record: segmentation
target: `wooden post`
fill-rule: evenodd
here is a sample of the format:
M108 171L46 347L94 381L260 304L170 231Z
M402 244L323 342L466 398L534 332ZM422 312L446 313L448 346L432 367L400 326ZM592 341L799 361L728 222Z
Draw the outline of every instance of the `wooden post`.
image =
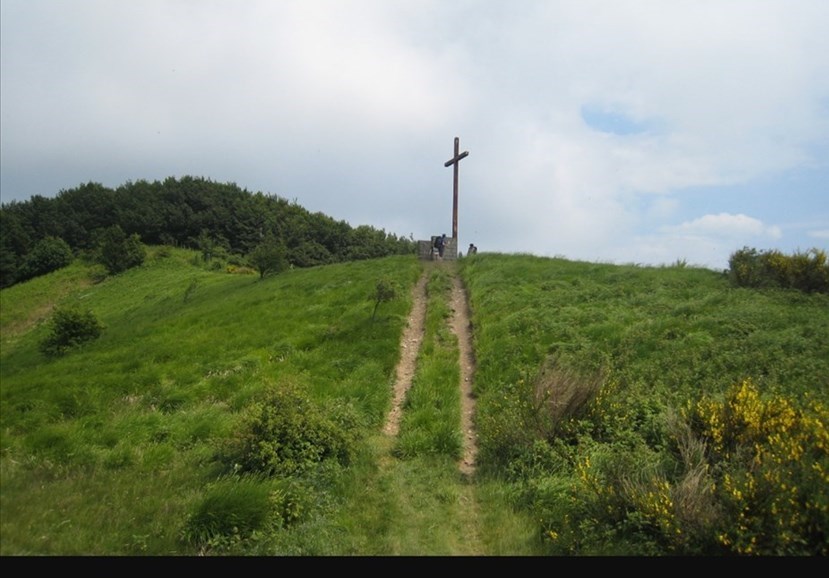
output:
M446 162L444 166L446 167L453 166L453 206L452 229L452 237L457 240L458 236L458 177L459 161L469 155L468 151L459 154L459 138L455 136L454 143L454 153L453 158Z

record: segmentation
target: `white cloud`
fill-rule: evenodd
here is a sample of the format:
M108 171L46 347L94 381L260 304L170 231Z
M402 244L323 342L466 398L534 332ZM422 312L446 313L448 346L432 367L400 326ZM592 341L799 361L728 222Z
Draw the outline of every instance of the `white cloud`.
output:
M128 3L94 0L56 1L2 0L0 111L3 200L53 192L93 179L113 187L127 180L194 174L296 199L301 204L356 224L367 223L404 235L425 236L451 228L451 170L444 168L455 135L471 156L461 164L460 231L483 250L522 251L603 260L662 263L693 254L702 262L720 263L742 241L806 244L806 228L782 230L755 217L774 218L764 207L775 192L744 196L729 205L693 206L689 190L742 184L825 164L829 135L829 3L824 1L609 0L413 2L313 0L176 2L156 0ZM617 113L644 130L617 135L592 129L583 118L585 107ZM787 222L811 222L812 238L825 239L826 217L788 191Z
M683 223L677 226L665 226L661 228L662 232L669 234L679 234L687 236L711 236L732 238L737 237L764 237L772 239L778 239L782 236L779 226L767 226L757 219L741 214L719 213L721 214L710 214L688 222Z

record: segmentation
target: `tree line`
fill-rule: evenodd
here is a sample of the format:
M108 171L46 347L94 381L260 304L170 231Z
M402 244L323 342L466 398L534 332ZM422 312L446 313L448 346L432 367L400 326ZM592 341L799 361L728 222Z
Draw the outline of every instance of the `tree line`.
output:
M305 267L416 252L416 243L412 237L406 238L367 225L353 226L319 212L314 213L280 196L249 191L231 183L221 183L199 177L185 176L180 178L169 177L162 181L130 181L114 189L92 182L59 192L55 197L34 196L27 200L0 204L0 287L7 287L58 268L63 262L76 256L100 254L102 244L115 233L148 245L167 245L193 248L201 251L206 261L220 257L252 257L262 263L262 244L284 255L284 264Z

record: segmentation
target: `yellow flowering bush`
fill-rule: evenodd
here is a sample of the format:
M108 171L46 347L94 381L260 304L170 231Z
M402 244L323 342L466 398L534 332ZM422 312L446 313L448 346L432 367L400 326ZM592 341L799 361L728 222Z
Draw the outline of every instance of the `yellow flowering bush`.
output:
M829 551L829 452L829 432L826 425L829 412L821 403L812 403L803 410L796 408L788 399L777 397L763 398L752 380L746 379L732 388L725 400L703 399L693 408L693 421L708 445L712 467L717 473L716 493L721 513L717 541L729 550L741 554L780 555L826 555Z

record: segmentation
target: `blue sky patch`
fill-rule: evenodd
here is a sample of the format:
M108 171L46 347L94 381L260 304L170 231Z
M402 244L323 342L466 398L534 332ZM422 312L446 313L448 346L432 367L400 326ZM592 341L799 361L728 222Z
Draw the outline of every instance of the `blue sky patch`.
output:
M623 112L611 109L606 107L594 105L584 105L581 109L581 116L585 123L591 128L601 132L619 135L624 135L637 134L647 132L650 128L650 123L635 120Z

